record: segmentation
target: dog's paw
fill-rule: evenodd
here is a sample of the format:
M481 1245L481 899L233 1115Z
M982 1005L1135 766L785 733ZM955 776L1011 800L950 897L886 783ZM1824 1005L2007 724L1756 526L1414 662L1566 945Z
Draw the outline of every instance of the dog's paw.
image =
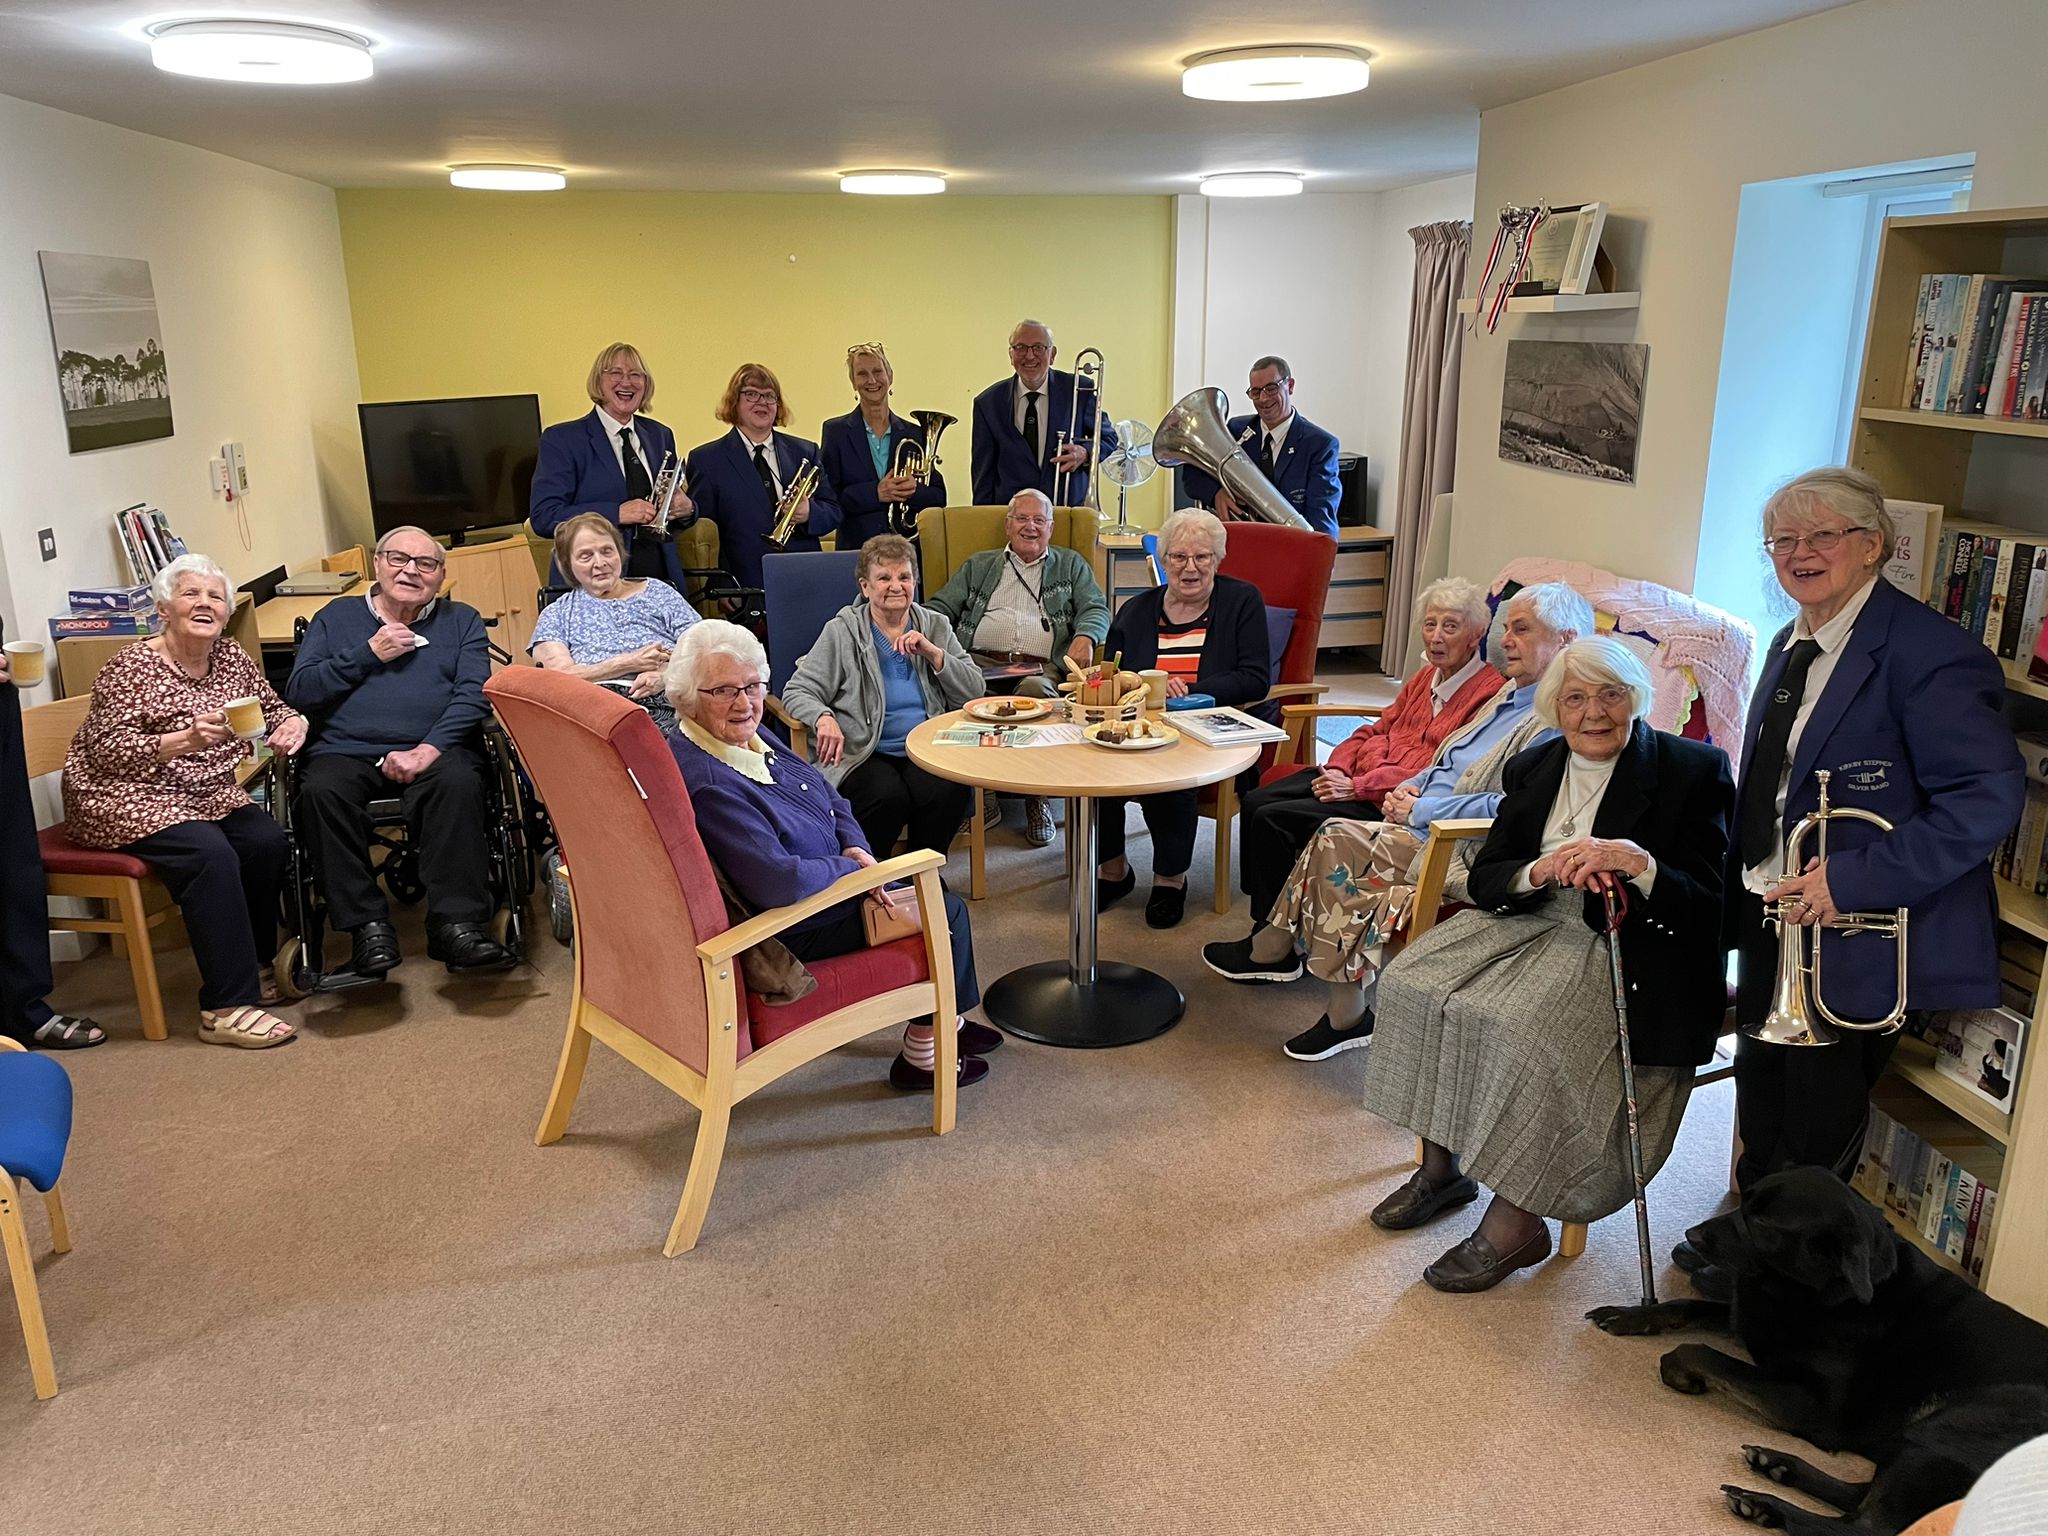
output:
M1791 1483L1793 1473L1790 1458L1783 1453L1759 1446L1745 1445L1742 1449L1745 1462L1754 1471L1780 1484Z
M1615 1336L1647 1336L1663 1331L1660 1309L1638 1305L1602 1305L1585 1313L1586 1318L1602 1331Z
M1732 1484L1721 1486L1727 1506L1732 1513L1750 1523L1764 1527L1775 1528L1784 1526L1783 1505L1772 1496L1751 1491Z
M1660 1377L1664 1384L1673 1390L1690 1395L1704 1394L1709 1388L1706 1377L1685 1362L1685 1349L1681 1347L1665 1354L1660 1360Z

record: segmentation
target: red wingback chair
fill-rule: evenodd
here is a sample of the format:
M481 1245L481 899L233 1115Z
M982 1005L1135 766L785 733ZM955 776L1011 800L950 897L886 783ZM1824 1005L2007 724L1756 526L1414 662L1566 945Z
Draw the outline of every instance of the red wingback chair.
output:
M1326 688L1314 682L1321 625L1337 548L1335 541L1323 534L1262 522L1238 521L1228 526L1226 554L1219 571L1257 586L1269 610L1292 610L1293 619L1266 702L1309 699L1320 696ZM1231 849L1238 799L1235 780L1227 779L1202 791L1198 804L1201 814L1216 819L1214 911L1227 914L1232 903ZM1258 769L1262 781L1275 770L1279 746L1271 743L1263 749Z
M731 925L680 774L669 747L645 711L608 690L539 668L507 668L485 686L548 808L571 876L576 936L574 981L563 1051L536 1142L549 1146L565 1132L594 1038L700 1109L700 1123L687 1180L663 1253L671 1257L697 1242L721 1163L732 1106L759 1088L848 1041L925 1014L950 1020L956 1012L939 855L925 850L858 870L802 902ZM743 988L740 952L820 910L913 875L926 921L925 934L808 965L819 985L798 1003L772 1007ZM952 1130L956 1111L956 1037L940 1028L933 1112L934 1134Z

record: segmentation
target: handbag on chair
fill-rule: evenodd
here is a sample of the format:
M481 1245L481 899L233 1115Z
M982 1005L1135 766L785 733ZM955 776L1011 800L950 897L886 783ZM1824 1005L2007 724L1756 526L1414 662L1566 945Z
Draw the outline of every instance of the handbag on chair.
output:
M871 900L863 901L862 916L868 947L872 948L923 933L924 924L920 901L915 886L890 889L891 906L886 910Z

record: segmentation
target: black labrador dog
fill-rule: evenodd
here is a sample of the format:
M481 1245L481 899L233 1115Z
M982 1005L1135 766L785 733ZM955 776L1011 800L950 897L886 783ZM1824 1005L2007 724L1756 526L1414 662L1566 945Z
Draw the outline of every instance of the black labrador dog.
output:
M1746 1520L1805 1536L1894 1536L1925 1513L1964 1496L1978 1475L2005 1451L2048 1430L2048 1329L1977 1290L1906 1242L1877 1210L1826 1168L1793 1168L1760 1179L1737 1210L1689 1229L1688 1239L1706 1261L1734 1278L1732 1302L1693 1300L1596 1309L1587 1316L1609 1334L1646 1336L1695 1326L1732 1333L1751 1355L1751 1364L1705 1344L1684 1343L1661 1357L1664 1384L1687 1394L1723 1393L1764 1422L1827 1450L1857 1453L1876 1463L1872 1481L1856 1484L1835 1479L1796 1456L1753 1446L1743 1448L1753 1471L1846 1512L1841 1519L1817 1515L1771 1495L1724 1484L1729 1509Z

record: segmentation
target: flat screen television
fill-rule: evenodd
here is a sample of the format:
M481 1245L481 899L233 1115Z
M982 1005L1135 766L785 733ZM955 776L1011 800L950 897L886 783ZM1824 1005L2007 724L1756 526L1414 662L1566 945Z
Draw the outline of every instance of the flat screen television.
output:
M379 537L395 526L414 525L458 544L470 530L517 524L525 520L541 429L538 395L524 394L359 404L358 410L374 524Z

